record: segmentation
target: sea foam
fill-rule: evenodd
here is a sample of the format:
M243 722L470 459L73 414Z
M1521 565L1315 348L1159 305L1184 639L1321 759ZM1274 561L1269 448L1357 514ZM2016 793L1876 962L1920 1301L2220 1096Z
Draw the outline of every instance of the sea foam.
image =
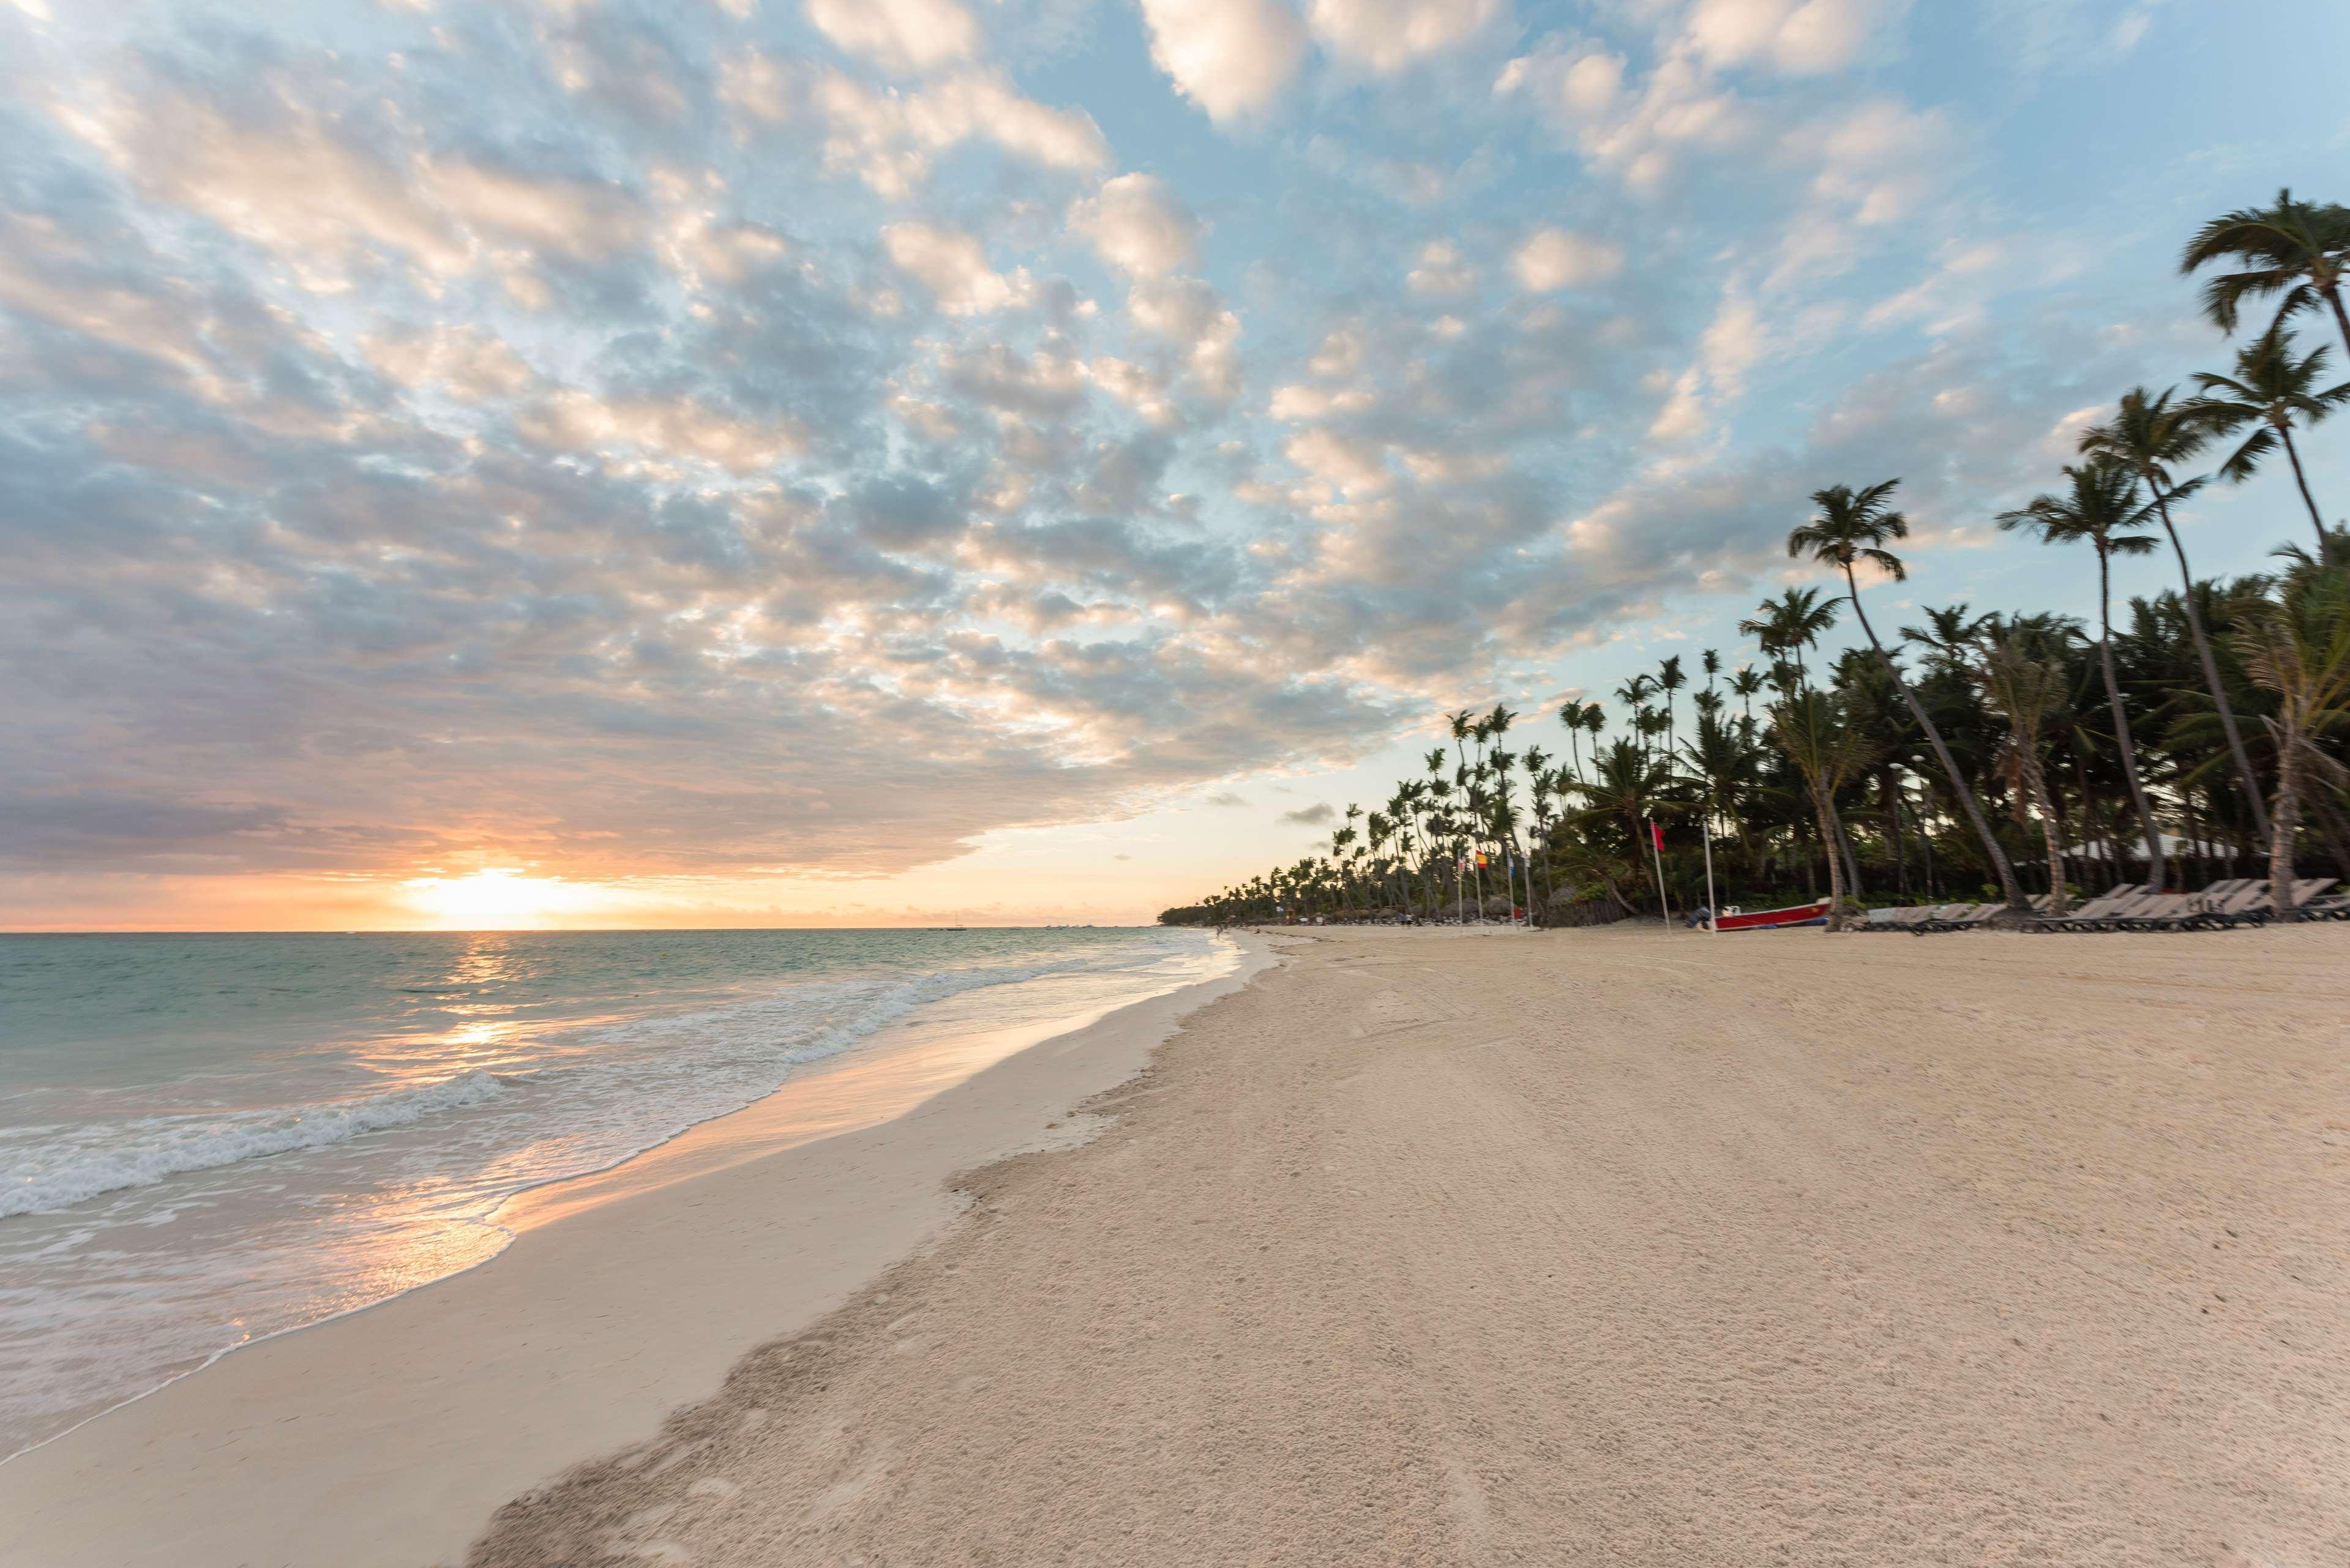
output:
M917 1009L975 988L1013 983L1090 966L1078 961L939 971L899 980L807 982L757 1001L682 1015L642 1020L598 1032L590 1056L516 1075L469 1070L435 1082L339 1099L255 1110L177 1114L92 1123L21 1127L0 1134L0 1217L58 1211L106 1194L247 1160L323 1148L368 1134L410 1127L443 1113L496 1101L525 1085L556 1091L557 1098L531 1106L533 1117L577 1124L636 1123L635 1147L600 1151L600 1158L637 1152L693 1123L739 1108L780 1086L793 1067L836 1054ZM644 1116L648 1096L657 1096L673 1114Z

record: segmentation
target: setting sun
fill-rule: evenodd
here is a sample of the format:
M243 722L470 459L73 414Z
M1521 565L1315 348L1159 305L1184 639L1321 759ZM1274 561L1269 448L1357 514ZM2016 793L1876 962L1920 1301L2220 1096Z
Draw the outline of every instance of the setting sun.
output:
M599 901L598 889L556 877L526 876L517 867L485 868L462 877L430 877L409 879L401 884L411 905L442 929L473 929L528 928L545 924L553 917L578 913L595 907Z

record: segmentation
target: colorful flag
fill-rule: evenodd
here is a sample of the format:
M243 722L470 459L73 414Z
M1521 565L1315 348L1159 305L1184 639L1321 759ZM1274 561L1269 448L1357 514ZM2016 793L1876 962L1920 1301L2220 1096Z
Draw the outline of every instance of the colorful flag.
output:
M1478 869L1486 868L1489 865L1488 857L1485 852L1481 849L1475 853L1475 864Z
M1652 842L1657 851L1660 853L1662 846L1662 833L1660 826L1652 819L1649 823L1652 837Z

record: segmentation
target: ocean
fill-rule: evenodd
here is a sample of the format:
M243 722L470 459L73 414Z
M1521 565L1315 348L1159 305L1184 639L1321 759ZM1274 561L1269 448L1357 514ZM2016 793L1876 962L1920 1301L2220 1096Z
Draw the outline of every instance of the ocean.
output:
M1203 932L1154 929L1050 929L0 936L0 1457L24 1449L246 1343L378 1302L493 1257L511 1238L494 1214L517 1191L608 1167L776 1091L805 1065L968 1013L976 1026L1042 1022L1126 1004L1230 971L1237 951Z

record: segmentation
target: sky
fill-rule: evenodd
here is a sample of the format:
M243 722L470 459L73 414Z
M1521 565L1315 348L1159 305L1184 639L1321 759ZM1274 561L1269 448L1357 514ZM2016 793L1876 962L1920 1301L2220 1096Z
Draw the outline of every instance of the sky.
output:
M2284 187L2334 200L2350 157L2350 10L2334 0L391 0L227 5L0 0L0 929L1130 922L1326 843L1326 814L1415 770L1442 710L1508 702L1527 739L1560 750L1555 709L1676 652L1753 657L1733 628L1762 596L1814 577L1783 551L1813 489L1900 477L1912 579L1874 587L1890 625L1924 604L2094 612L2092 565L1997 531L1991 519L2056 483L2078 432L2131 385L2169 386L2230 358L2174 262L2198 223ZM2307 528L2286 475L2208 491L2181 519L2199 574L2246 573ZM2308 441L2312 484L2332 517L2350 510L2350 420ZM2166 586L2160 557L2126 566L2126 592Z

